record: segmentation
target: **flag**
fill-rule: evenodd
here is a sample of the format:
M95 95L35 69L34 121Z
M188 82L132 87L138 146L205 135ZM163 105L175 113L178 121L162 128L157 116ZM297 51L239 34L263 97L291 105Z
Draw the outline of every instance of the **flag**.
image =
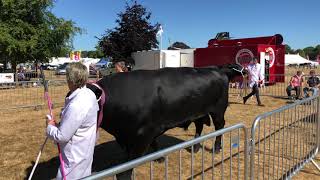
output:
M156 34L158 36L162 36L163 30L161 24L158 31Z

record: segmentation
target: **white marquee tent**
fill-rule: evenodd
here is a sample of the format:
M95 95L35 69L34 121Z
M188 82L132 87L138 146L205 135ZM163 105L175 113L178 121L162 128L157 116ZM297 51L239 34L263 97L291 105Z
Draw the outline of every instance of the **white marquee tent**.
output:
M57 66L63 64L67 62L77 62L78 60L71 60L70 58L66 57L61 57L55 58L56 57L52 58L49 62L50 65L55 65ZM81 61L82 62L85 64L95 64L101 59L93 58L81 58L80 62Z
M308 60L302 57L298 54L286 54L285 57L285 65L299 65L304 64L319 65L319 63L317 62Z

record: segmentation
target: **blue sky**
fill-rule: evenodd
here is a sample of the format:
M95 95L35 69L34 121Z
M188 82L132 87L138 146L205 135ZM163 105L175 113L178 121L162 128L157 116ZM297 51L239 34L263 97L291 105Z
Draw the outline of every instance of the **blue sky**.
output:
M320 44L320 1L318 0L282 0L269 0L265 1L255 0L136 0L152 12L151 21L153 23L158 22L163 25L163 31L162 46L165 50L169 45L169 39L171 43L178 41L184 42L188 45L194 48L201 47L206 47L208 40L215 37L216 32L229 31L231 36L235 38L241 38L273 35L277 33L282 34L284 38L284 43L288 44L294 49ZM101 37L104 33L106 29L112 29L117 25L114 21L118 18L117 14L124 11L126 0L57 0L52 10L55 15L76 22L76 25L85 29L86 33L74 37L74 50L94 50L98 40L94 36Z

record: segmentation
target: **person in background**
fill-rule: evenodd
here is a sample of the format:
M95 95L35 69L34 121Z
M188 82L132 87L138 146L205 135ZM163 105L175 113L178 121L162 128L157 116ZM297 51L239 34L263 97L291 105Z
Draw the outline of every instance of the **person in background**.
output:
M116 62L115 65L115 69L117 73L120 72L127 72L128 70L124 61L118 61L120 62Z
M312 70L309 72L310 76L307 81L308 87L305 87L303 90L305 99L307 97L309 97L308 92L311 91L313 96L314 95L317 94L318 90L319 90L319 86L320 82L319 78L315 76L315 72L316 71Z
M260 64L257 62L257 58L255 57L253 57L249 64L247 68L249 76L249 87L252 88L252 92L243 98L243 103L245 104L246 102L251 96L256 95L257 102L258 106L264 106L261 102L259 94L259 85L263 83L264 79L264 76L262 72L262 68Z
M47 124L47 136L56 142L60 145L64 166L63 168L67 179L77 179L91 175L91 165L92 167L94 149L96 141L97 125L97 113L99 109L95 94L89 89L85 85L88 79L88 71L85 65L78 62L76 63L70 63L66 69L66 75L69 91L66 97L64 107L61 113L61 120L59 126L50 115L47 115L48 119ZM57 175L57 179L63 179L60 166Z
M303 81L303 75L302 71L297 71L295 75L291 77L289 84L286 89L287 94L289 99L293 100L295 98L296 99L300 99L301 94L301 90ZM295 89L296 95L295 97L292 96L291 91Z

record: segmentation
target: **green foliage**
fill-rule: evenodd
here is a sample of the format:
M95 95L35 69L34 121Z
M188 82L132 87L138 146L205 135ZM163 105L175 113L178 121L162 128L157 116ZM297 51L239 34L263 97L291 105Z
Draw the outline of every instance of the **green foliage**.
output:
M288 54L293 54L294 52L294 51L290 46L286 44L285 47L285 53Z
M293 52L296 54L298 54L303 57L306 58L306 56L305 52L301 49L298 49Z
M311 60L316 60L318 55L320 55L320 45L318 45L314 47L310 46L302 49L296 49L298 50L290 49L292 48L288 45L285 45L286 51L286 53L294 54L298 54L299 53L302 57L309 58Z
M169 48L168 46L168 50L184 49L189 49L190 47L184 43L182 42L177 42L173 43Z
M156 34L160 24L151 25L150 21L151 13L147 12L146 8L139 4L135 1L132 5L126 4L125 11L120 13L116 22L118 25L113 29L107 29L106 33L103 37L99 39L99 46L103 52L105 56L111 57L113 62L120 61L125 61L130 63L134 63L131 57L131 53L136 51L147 50L158 47L158 42L156 38Z
M312 46L304 48L303 50L306 54L307 56L308 54L309 59L314 60L316 59L318 54L320 54L319 47L320 47L319 45L315 47L312 47Z
M77 33L81 32L80 28L76 27L74 22L65 20L61 18L58 18L50 12L50 9L53 5L53 0L0 0L0 57L7 59L14 65L20 63L35 61L40 62L46 62L51 57L60 55L72 49L72 37Z
M104 57L102 51L98 50L94 50L96 51L82 51L81 53L81 57L85 58L89 57L87 58L100 58Z

